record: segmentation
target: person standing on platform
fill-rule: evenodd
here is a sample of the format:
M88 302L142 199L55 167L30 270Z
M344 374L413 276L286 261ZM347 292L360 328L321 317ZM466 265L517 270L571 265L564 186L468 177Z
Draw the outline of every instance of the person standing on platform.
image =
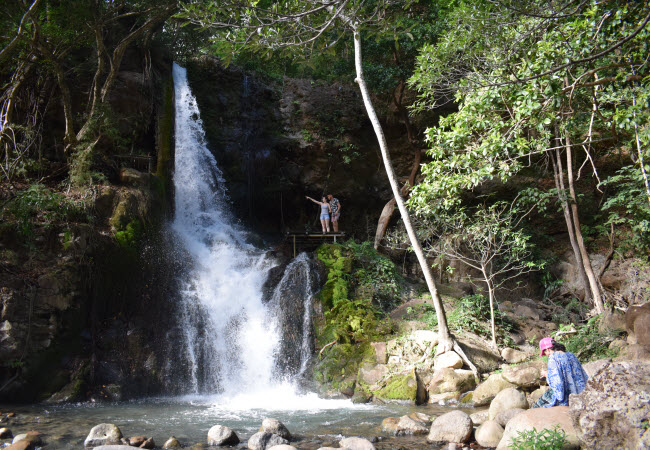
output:
M327 197L329 201L332 217L331 217L333 228L333 230L336 234L339 230L339 226L338 222L340 217L341 205L340 201L331 194L328 194Z
M309 200L315 203L320 205L321 209L319 218L322 226L322 230L323 234L330 232L330 217L331 209L326 197L322 196L322 201L320 202L308 196L304 196Z

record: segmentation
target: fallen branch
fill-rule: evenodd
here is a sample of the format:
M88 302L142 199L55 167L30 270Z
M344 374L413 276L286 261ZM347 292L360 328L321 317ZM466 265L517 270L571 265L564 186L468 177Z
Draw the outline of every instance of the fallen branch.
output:
M321 356L324 350L333 345L337 342L336 338L335 340L329 343L322 348L319 352L319 357Z

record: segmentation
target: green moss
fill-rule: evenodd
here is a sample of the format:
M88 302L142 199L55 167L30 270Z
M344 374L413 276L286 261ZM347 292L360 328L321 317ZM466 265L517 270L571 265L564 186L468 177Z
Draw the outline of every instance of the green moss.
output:
M410 372L412 373L396 375L390 378L384 387L373 394L378 398L385 400L406 400L416 402L417 398L417 381L414 371Z
M315 380L321 384L333 390L339 390L345 388L347 383L356 378L359 365L369 352L373 351L372 347L368 344L362 344L356 345L348 344L334 345L317 364L313 374Z
M143 234L143 226L139 219L134 219L130 222L129 222L123 231L119 231L115 233L115 238L118 243L122 248L131 250L135 249Z
M323 244L318 248L316 252L318 259L324 263L328 271L328 278L323 289L320 291L320 298L323 304L327 308L331 308L344 301L348 300L348 277L352 270L352 259L346 249L340 245L336 244Z
M461 398L460 403L461 405L465 405L465 404L469 405L473 404L473 394L474 393L470 392L469 393Z

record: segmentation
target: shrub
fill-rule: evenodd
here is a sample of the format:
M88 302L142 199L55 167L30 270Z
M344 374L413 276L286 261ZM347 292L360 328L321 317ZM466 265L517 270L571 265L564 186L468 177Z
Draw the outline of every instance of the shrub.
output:
M491 337L489 326L490 316L489 300L486 296L479 294L465 296L459 299L459 303L455 309L447 315L450 328L454 329L460 332L465 331L469 331L485 337ZM494 313L497 336L497 340L511 346L510 338L508 332L513 331L515 326L511 319L495 307Z
M589 319L585 325L575 327L572 323L567 327L561 327L559 331L563 331L566 328L575 328L577 333L565 335L557 340L564 344L569 352L574 353L581 361L586 362L604 358L608 358L616 356L616 351L609 349L609 344L618 337L623 332L612 330L603 333L599 332L598 327L601 315Z
M517 435L512 439L510 448L514 450L561 450L567 443L566 434L558 425L553 430L545 429L538 431L534 428L531 430L525 430L517 433Z

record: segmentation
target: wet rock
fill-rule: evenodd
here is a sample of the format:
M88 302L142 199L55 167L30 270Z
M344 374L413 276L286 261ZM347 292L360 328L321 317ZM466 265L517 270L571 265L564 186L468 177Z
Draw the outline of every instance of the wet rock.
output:
M351 399L352 403L357 404L362 404L369 403L372 399L373 398L372 394L362 389L355 389L354 395L353 395Z
M10 429L5 427L1 428L0 429L0 439L8 439L13 438L13 435Z
M289 445L282 444L280 445L276 445L272 447L271 447L267 450L297 450L296 447Z
M581 435L582 444L587 448L607 449L620 448L650 448L650 434L647 430L650 413L650 364L645 361L613 362L589 380L585 389L581 394L570 396L570 414Z
M457 404L460 394L457 392L447 392L449 393L436 394L432 394L429 396L428 403L433 404L437 404L442 406L447 405Z
M140 447L147 439L147 437L145 436L135 436L128 439L128 445L136 447Z
M23 433L15 436L12 441L12 444L15 444L21 441L29 442L36 446L40 446L43 442L41 436L43 435L37 431L28 431L27 433Z
M510 448L511 440L523 431L530 431L534 429L539 432L545 429L553 430L557 426L565 432L568 445L563 448L579 448L578 433L574 426L569 413L569 408L566 406L557 406L549 408L538 408L525 411L512 418L508 423L505 429L504 434L497 448L498 450ZM617 447L605 447L611 449Z
M152 437L151 437L147 439L139 446L139 448L148 449L154 449L155 447L155 443Z
M265 418L259 431L263 431L269 433L275 434L287 440L291 440L291 434L284 424L280 421L276 419L272 418Z
M220 446L235 445L240 442L239 438L235 432L231 428L224 426L216 425L211 427L208 433L207 437L207 441L209 445L214 446Z
M357 437L351 437L342 439L339 443L339 446L344 449L351 450L375 450L375 446L368 440L363 438Z
M93 448L96 450L131 450L134 448L130 446L125 444L123 445L112 444L110 445L103 445Z
M420 396L423 390L419 389L417 376L414 370L395 374L390 376L387 380L383 381L383 385L376 390L372 391L374 397L381 400L396 401L403 401L415 404L423 403L424 400Z
M450 442L463 443L469 439L472 431L472 422L469 416L461 411L457 410L442 415L435 419L432 424L427 440L430 443Z
M462 393L474 389L476 386L476 381L473 373L469 370L463 370L459 369L455 370L451 368L443 368L435 371L427 389L430 395L451 392L455 392Z
M398 424L400 419L396 417L388 417L383 419L380 427L383 432L396 436L399 435L400 430Z
M536 387L540 385L541 379L541 371L546 368L546 364L542 361L534 361L514 366L508 366L504 367L502 375L505 380L520 387L527 388Z
M504 429L500 424L490 419L476 429L475 436L477 443L484 447L492 448L497 447L504 433Z
M439 355L435 359L435 368L438 369L446 368L459 369L463 366L463 361L461 357L457 353L453 351L449 351Z
M413 419L429 425L432 423L432 417L424 413L418 412L412 412L407 416Z
M406 435L424 435L428 433L429 429L425 422L412 418L408 416L403 416L398 419L397 427L399 431L399 434Z
M521 351L515 349L509 348L504 348L501 353L502 358L509 364L517 364L525 361L528 359L528 355Z
M122 434L119 428L113 424L107 424L100 424L92 428L84 442L84 447L96 447L102 445L115 444L119 444L122 437Z
M522 412L526 409L518 408L514 408L509 410L503 411L496 415L494 419L501 427L505 427L507 424L513 417Z
M173 436L172 436L164 443L163 448L164 449L172 449L181 448L181 445L179 441Z
M528 402L524 393L514 388L508 388L498 393L490 405L488 418L493 421L499 413L515 408L528 409Z
M266 450L271 447L279 445L288 444L289 442L285 439L278 435L272 433L264 432L258 432L249 438L248 443L248 449L253 450Z
M515 385L505 380L502 374L491 374L487 380L477 386L477 387L473 392L472 400L475 406L484 406L489 404L495 397L498 393L505 389L515 387Z
M488 419L488 410L484 410L476 413L471 414L470 417L471 420L474 425L481 425L487 421Z
M37 447L36 446L33 442L23 440L16 443L15 443L3 448L3 450L33 450Z

